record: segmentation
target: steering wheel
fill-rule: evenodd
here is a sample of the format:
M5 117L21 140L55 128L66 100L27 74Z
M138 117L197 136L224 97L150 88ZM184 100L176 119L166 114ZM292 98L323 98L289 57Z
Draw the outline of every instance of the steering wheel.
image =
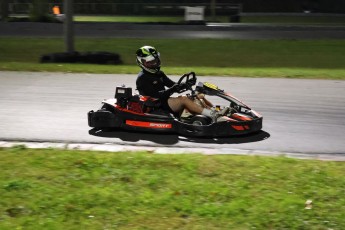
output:
M177 93L181 93L186 91L193 88L191 87L196 84L196 77L195 72L189 72L191 73L183 74L181 77L178 81L177 83L180 87L177 91Z

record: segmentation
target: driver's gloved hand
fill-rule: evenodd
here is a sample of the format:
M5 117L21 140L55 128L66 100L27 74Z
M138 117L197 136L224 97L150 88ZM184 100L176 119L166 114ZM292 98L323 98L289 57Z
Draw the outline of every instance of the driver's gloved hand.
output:
M180 90L180 86L177 84L175 84L164 92L168 93L166 94L172 95L174 93L179 91Z
M191 79L189 83L191 86L195 85L196 83L196 79Z
M173 92L177 92L181 89L181 85L177 84L174 84L169 90L171 89Z
M188 84L184 83L183 83L179 85L179 90L188 89L189 88Z

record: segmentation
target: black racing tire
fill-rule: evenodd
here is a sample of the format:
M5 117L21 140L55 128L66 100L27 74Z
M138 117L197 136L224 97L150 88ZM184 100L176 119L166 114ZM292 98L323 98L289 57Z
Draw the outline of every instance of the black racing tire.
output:
M196 115L195 117L191 118L191 124L199 126L204 125L208 125L212 123L212 119L206 116L202 115Z

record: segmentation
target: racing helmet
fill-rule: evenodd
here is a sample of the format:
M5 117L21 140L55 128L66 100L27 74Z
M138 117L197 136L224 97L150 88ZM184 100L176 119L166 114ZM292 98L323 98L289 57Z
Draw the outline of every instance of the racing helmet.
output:
M150 46L143 46L136 51L136 61L139 66L143 69L151 73L157 73L160 69L161 62L160 59L160 54L154 47Z

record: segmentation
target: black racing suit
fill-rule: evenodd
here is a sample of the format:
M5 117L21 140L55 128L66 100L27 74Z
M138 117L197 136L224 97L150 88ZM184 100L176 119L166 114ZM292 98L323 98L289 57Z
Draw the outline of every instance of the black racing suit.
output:
M138 75L136 82L136 86L138 91L139 91L139 94L144 96L148 96L160 99L161 105L163 109L173 113L167 102L172 93L175 93L170 89L166 89L166 87L170 88L171 87L176 83L173 81L164 74L164 72L160 71L156 73L150 73L144 70L142 70Z

